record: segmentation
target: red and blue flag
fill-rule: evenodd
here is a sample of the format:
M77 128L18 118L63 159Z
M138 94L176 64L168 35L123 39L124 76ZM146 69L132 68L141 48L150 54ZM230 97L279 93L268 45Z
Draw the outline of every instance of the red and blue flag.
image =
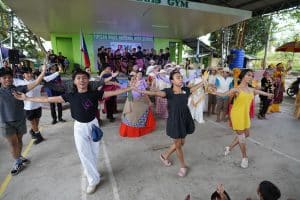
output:
M88 53L87 48L84 37L83 33L81 31L81 52L82 50L84 60L85 68L90 68L90 61Z

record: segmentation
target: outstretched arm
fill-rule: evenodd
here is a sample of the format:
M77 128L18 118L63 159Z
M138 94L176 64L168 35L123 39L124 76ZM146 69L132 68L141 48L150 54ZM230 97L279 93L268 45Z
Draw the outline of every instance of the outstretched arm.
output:
M166 93L162 91L153 91L139 90L135 90L138 92L142 94L149 95L149 96L153 96L166 97Z
M270 93L264 92L263 91L254 89L254 94L260 94L258 95L266 96L270 98L273 98L274 94Z
M28 91L32 90L34 88L38 85L39 85L42 80L43 80L46 70L46 65L43 65L42 67L42 71L41 73L35 81L27 85L27 87Z
M17 92L13 92L14 97L19 100L28 101L43 103L63 103L65 102L63 98L61 96L47 97L43 96L35 97L29 97L27 96L23 93Z
M191 93L192 93L199 89L199 88L204 86L204 83L202 82L199 83L194 85L190 87L190 89Z
M133 88L129 87L128 88L116 90L114 91L105 91L103 95L103 98L106 98L111 96L115 96L129 91Z
M234 88L226 92L222 93L216 92L217 91L212 91L211 94L213 94L217 96L232 96L236 94L237 93L239 93L239 90L236 88Z

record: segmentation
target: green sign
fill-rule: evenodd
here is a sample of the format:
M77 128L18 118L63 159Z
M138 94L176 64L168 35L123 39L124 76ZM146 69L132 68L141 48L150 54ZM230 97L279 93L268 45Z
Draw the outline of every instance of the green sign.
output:
M185 0L137 0L135 1L141 2L154 4L159 5L165 5L174 7L183 8L189 8L189 1Z

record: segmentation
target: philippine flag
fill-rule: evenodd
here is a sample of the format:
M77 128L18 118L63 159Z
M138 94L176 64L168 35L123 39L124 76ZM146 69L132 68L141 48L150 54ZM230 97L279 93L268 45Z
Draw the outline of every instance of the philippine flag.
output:
M83 53L85 68L90 68L90 62L88 53L84 37L83 33L81 31L81 50Z

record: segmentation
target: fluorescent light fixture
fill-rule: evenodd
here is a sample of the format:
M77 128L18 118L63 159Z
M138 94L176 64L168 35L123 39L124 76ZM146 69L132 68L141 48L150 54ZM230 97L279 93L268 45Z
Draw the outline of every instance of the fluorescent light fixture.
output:
M152 25L152 27L157 28L169 28L169 26L167 25Z

